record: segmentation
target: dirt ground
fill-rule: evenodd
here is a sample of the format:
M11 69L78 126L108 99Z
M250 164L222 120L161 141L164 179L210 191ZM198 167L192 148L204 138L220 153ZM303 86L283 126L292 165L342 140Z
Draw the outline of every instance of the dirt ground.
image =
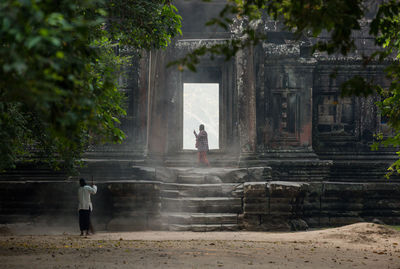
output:
M0 268L319 268L369 268L380 269L393 268L400 269L400 232L385 226L369 223L360 223L338 228L291 233L243 232L158 232L154 231L113 233L100 232L88 237L82 237L72 232L50 229L40 235L32 229L23 231L32 235L15 233L15 228L4 226L0 227Z

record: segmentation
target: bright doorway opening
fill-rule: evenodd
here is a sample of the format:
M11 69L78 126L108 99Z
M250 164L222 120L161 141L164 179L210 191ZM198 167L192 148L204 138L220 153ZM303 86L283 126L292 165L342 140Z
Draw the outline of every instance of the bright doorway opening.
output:
M192 130L195 130L198 134L199 126L200 124L204 124L208 137L209 149L219 149L219 83L184 83L183 86L183 149L190 150L195 150L195 137Z

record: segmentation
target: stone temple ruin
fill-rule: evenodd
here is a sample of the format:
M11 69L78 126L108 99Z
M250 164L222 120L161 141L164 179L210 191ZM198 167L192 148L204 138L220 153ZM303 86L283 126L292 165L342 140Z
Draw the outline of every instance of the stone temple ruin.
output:
M264 20L261 26L269 38L258 46L240 52L228 63L221 58L211 60L204 56L195 73L165 67L167 63L184 55L200 45L220 42L236 34L233 26L232 32L205 28L203 23L217 15L225 1L201 2L177 1L176 5L183 17L183 36L174 41L166 50L145 52L127 68L128 75L120 79L128 98L128 114L121 124L128 138L122 145L109 145L93 148L85 154L86 167L80 173L90 179L92 175L100 188L98 194L93 197L95 207L94 216L96 223L109 230L163 229L204 231L245 229L252 230L295 230L310 227L335 226L376 219L387 224L400 224L400 181L395 176L389 180L383 179L387 166L397 158L393 149L370 150L374 133L390 134L390 130L374 105L377 97L360 98L356 97L341 98L339 86L354 75L367 76L383 84L387 84L383 72L385 65L381 63L362 67L360 56L376 49L366 27L354 34L358 48L356 52L345 57L338 55L310 54L311 46L318 40L305 38L297 40L276 21ZM1 175L1 198L0 219L2 223L36 220L44 215L52 215L52 221L60 216L74 218L77 205L76 199L77 179L69 179L62 173L25 166ZM183 87L185 83L218 83L218 149L211 150L208 155L212 168L196 168L196 152L183 147L184 113ZM333 70L338 70L335 78L330 76ZM376 7L371 3L371 15ZM329 37L323 34L318 39Z

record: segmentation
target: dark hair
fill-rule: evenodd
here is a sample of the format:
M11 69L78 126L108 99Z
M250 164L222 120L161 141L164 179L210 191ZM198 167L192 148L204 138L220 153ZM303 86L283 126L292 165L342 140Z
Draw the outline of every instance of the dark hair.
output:
M81 187L82 187L86 185L87 185L85 181L85 180L86 179L80 178L79 182Z
M199 128L200 130L204 130L204 125L202 124L200 124Z

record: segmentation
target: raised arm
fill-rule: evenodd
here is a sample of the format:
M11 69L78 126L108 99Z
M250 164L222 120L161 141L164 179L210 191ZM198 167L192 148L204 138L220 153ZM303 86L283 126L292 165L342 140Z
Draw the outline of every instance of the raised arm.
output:
M90 192L88 193L95 194L97 193L97 187L98 186L94 185L92 187L88 185L86 185L85 188L86 189Z

